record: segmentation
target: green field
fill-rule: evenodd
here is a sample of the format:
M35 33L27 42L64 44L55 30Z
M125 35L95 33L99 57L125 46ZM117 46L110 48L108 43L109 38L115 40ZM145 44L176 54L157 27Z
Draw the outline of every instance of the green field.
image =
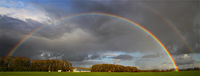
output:
M82 73L66 72L0 72L0 76L200 76L200 71L181 71L177 72L98 72Z

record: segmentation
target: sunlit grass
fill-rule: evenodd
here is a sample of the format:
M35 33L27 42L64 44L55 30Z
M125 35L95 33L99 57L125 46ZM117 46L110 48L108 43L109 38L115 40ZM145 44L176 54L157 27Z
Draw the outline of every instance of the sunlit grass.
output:
M84 73L66 72L0 72L0 76L200 76L200 71L181 71L177 72L94 72Z

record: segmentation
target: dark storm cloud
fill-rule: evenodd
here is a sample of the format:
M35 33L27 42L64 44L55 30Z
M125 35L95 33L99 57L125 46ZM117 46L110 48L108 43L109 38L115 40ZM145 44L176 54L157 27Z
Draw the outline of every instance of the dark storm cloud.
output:
M22 21L21 20L10 17L4 15L0 15L0 21L1 19L0 24L1 25L0 28L3 29L7 30L5 29L10 30L16 30L18 32L22 32L20 31L18 30L23 30L22 33L28 32L26 31L29 26L27 26L26 22Z
M6 56L17 43L27 35L34 30L40 26L45 24L29 19L27 19L26 22L18 19L9 17L5 15L1 15L0 18L0 25L1 33L0 37L1 45L1 56ZM36 52L46 50L54 51L61 50L59 49L52 48L53 45L51 44L43 38L44 37L50 39L56 38L62 35L64 33L59 33L57 32L61 32L64 30L60 29L61 30L55 28L55 29L48 31L48 34L47 31L41 31L41 33L37 34L37 33L30 38L30 41L29 39L18 48L17 51L14 56L22 56L32 58L32 56L39 54ZM50 33L52 32L53 30L55 34ZM62 27L63 29L65 28L63 27ZM67 29L66 31L68 31ZM50 27L51 29L51 26Z
M26 24L26 22L13 18L1 15L0 16L0 26L1 24L0 29L1 30L0 37L0 42L1 56L6 56L9 52L15 45L16 44L17 44L19 40L20 42L20 39L24 37L24 34L29 34L27 33L31 31L30 27L31 29L31 27Z
M199 50L194 48L195 44L198 44L199 40L199 34L195 34L194 30L200 28L193 28L195 27L199 27L199 23L197 23L193 22L200 19L199 18L195 17L199 15L198 6L199 8L198 2L181 2L177 1L179 2L154 2L144 3L154 9L158 12L165 18L173 24L173 26L177 28L178 29L174 31L180 31L181 36L182 34L183 39L185 39L189 46L190 47L192 48L192 51L198 53ZM177 49L175 50L170 50L171 53L176 55L183 54L191 53L184 42L182 41L184 40L180 40L180 36L179 38L177 33L174 33L173 35L174 30L168 31L170 30L163 30L161 34L161 32L156 32L159 30L154 30L157 29L162 29L162 27L158 27L160 28L149 28L150 30L153 29L152 32L167 46L177 47ZM176 8L171 8L173 7L178 7ZM156 7L159 6L161 7Z
M122 4L118 2L110 1L112 0L102 1L94 1L90 0L92 1L72 1L71 4L70 4L73 9L73 10L77 10L74 12L78 13L87 12L102 12L107 13L116 14L120 12L119 10L124 10L127 8L124 8ZM115 7L117 8L113 8L113 6Z
M84 20L84 19L76 21L80 23L76 25L80 25L83 29L83 30L87 30L85 31L90 34L96 38L98 40L93 44L97 44L100 45L104 47L103 49L107 50L111 50L122 51L122 50L128 52L136 51L140 50L140 52L145 52L145 49L146 51L148 47L148 50L156 50L153 48L153 49L149 47L156 47L158 46L151 45L153 46L148 46L152 43L150 42L154 42L153 40L149 39L151 37L146 37L146 35L142 35L140 34L145 34L144 32L131 24L117 19L109 18L105 17L101 17L97 16L97 20L93 20L95 21L95 23L91 21L91 23L89 19L87 20L89 21L80 22ZM141 39L145 41L144 42L140 41ZM89 18L91 18L90 16ZM110 20L107 20L108 19ZM144 48L145 47L147 48Z
M137 22L145 27L158 37L161 41L162 42L167 46L177 47L176 51L172 50L169 51L173 54L185 54L190 53L185 43L183 41L185 40L181 40L177 33L174 32L176 31L180 31L180 32L183 38L184 36L187 44L192 48L193 52L198 53L199 49L199 42L198 44L199 38L199 33L195 35L195 30L200 28L193 28L195 27L199 27L199 23L197 23L193 22L199 20L198 13L198 2L183 2L179 1L175 2L167 1L162 2L156 1L158 2L152 1L154 2L149 1L149 2L129 1L119 1L121 2L109 0L111 1L104 2L104 3L100 1L92 1L86 2L88 1L78 2L74 2L74 4L72 4L73 7L78 9L80 8L79 12L95 12L97 11L114 14L126 17L132 19L132 20ZM155 10L159 13L165 18L173 24L173 26L177 28L177 30L174 30L165 22L158 16L147 8L142 6L141 4L145 5ZM178 7L176 8L170 8L172 7ZM175 45L178 43L180 45ZM78 5L75 4L77 3ZM86 9L83 8L88 8ZM106 9L111 9L109 10Z

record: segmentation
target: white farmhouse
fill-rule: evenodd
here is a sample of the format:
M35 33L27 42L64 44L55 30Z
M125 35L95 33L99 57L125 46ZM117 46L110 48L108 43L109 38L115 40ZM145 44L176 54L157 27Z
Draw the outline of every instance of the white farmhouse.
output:
M92 72L90 70L86 69L80 69L76 68L72 71L75 72Z

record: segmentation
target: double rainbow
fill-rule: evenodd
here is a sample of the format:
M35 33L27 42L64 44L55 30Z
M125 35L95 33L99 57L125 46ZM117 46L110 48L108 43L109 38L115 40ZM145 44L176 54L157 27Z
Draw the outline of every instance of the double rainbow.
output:
M22 39L15 45L4 59L4 60L8 58L8 57L13 55L20 46L28 39L33 35L46 27L61 20L68 19L76 17L85 16L93 15L104 16L116 18L127 22L136 26L144 31L148 34L161 46L168 56L172 63L176 71L179 71L177 66L174 60L169 52L161 41L153 34L148 30L142 26L138 24L137 23L130 20L126 18L119 16L111 14L103 13L80 13L82 14L77 14L65 17L63 17L51 22L48 24L43 25L33 31L26 36Z
M188 43L181 33L173 23L165 17L163 16L158 12L154 9L149 7L149 6L146 5L142 3L139 4L141 5L147 9L161 19L163 20L161 21L163 21L169 25L176 33L182 41L186 46L189 51L192 55L192 56L195 60L195 65L196 63L199 67L200 65L199 66L197 59L198 61L198 57L195 56L193 51L194 51Z
M180 31L178 31L178 29L176 27L172 22L168 20L168 19L161 15L160 13L156 12L157 11L141 3L140 3L141 5L153 13L158 16L156 16L163 20L164 22L167 23L177 34L187 47L188 49L192 54L194 54L191 47L189 45L182 35ZM193 55L194 56L194 55ZM194 58L195 58L195 57Z

